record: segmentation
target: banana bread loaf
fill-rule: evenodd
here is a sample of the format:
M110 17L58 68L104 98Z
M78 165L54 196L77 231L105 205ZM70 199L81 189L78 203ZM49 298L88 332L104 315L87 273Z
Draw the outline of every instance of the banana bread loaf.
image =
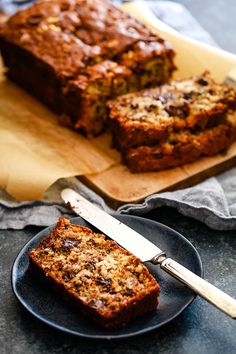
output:
M32 249L29 253L30 269L51 283L56 290L66 299L75 305L86 315L99 324L106 328L110 329L124 325L134 318L156 309L158 303L158 299L160 288L158 284L140 260L122 248L115 242L109 239L106 239L104 235L94 233L89 228L72 224L66 218L60 218L56 226L46 238L42 240L38 247Z
M39 98L56 112L62 114L64 121L89 136L100 133L106 120L106 101L118 95L167 82L175 68L173 61L174 52L170 44L133 18L105 0L42 0L12 16L4 25L0 26L0 49L10 78Z

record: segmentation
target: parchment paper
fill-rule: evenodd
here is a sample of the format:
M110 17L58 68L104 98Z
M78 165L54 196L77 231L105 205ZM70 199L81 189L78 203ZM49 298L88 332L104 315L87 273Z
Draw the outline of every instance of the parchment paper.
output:
M123 4L122 8L144 23L149 27L156 31L162 36L171 42L177 54L175 60L178 69L175 74L175 77L182 78L202 73L205 69L209 69L215 80L222 82L230 71L236 66L236 56L219 48L208 45L192 38L189 38L177 31L165 23L159 20L143 1L138 0ZM178 15L182 17L182 12ZM178 16L177 12L175 16Z
M110 137L106 135L92 141L90 141L79 134L59 125L57 116L24 91L12 83L4 78L2 63L1 65L0 84L0 164L1 168L0 179L0 186L4 188L10 194L18 200L31 200L40 199L47 188L60 178L86 174L96 173L104 170L119 160L119 155L114 150L110 149Z

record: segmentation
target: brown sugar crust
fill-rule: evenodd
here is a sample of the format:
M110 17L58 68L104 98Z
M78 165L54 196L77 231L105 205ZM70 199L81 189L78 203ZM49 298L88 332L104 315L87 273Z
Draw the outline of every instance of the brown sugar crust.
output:
M168 84L152 89L147 89L142 91L121 96L108 103L110 125L113 138L114 146L123 151L143 145L153 146L166 140L170 132L181 131L185 129L189 129L193 131L206 129L224 122L226 118L226 112L236 108L236 94L235 90L223 84L217 84L212 78L208 72L204 72L202 75L190 78L185 80L173 81Z
M134 318L156 309L158 303L158 299L160 288L158 284L140 260L122 248L114 241L106 239L104 235L94 233L89 228L72 224L66 218L60 218L56 226L46 238L42 240L38 247L32 249L29 253L30 269L45 279L67 300L77 307L85 314L104 327L110 329L124 325Z
M47 0L37 2L30 7L15 14L0 28L0 47L4 62L8 69L8 76L40 99L55 111L68 116L71 126L82 131L88 135L97 135L104 127L106 112L105 102L119 95L163 83L168 81L175 67L173 63L174 52L169 43L150 30L144 25L112 4L105 0ZM100 88L106 87L105 92Z
M152 147L150 146L142 146L128 150L123 155L124 161L128 166L132 172L138 172L157 171L169 168L180 166L184 164L192 162L203 156L213 156L221 152L225 151L236 138L236 129L228 124L221 124L210 129L198 132L194 134L189 131L184 131L176 133L171 133L167 140L163 143Z

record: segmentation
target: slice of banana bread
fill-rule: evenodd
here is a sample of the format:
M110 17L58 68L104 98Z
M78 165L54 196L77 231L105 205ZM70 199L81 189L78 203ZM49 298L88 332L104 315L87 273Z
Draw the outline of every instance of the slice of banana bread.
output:
M194 133L188 130L184 130L180 132L171 133L166 141L154 146L140 146L136 148L131 148L122 154L124 161L132 172L138 172L157 171L179 166L192 162L203 156L213 156L226 150L236 138L236 123L234 127L230 124L224 123L226 124L220 124L214 127L200 131Z
M161 38L142 24L106 0L41 0L14 15L0 27L0 50L10 78L33 94L58 113L63 114L65 121L75 128L88 135L96 135L102 131L106 117L105 101L118 95L163 83L169 80L175 67L173 62L174 52L169 43Z
M60 218L56 226L46 238L42 240L38 247L34 248L29 253L30 269L51 283L56 290L66 299L76 306L87 316L104 327L110 329L124 325L134 318L156 309L158 303L158 299L160 288L158 284L140 260L122 248L115 242L109 239L106 239L104 235L94 233L89 228L72 224L66 218Z
M173 81L169 84L165 85L159 87L121 96L114 100L108 103L110 125L114 144L121 152L125 152L129 149L145 145L150 146L156 145L161 142L165 141L171 132L180 131L187 129L194 131L212 127L225 121L228 110L236 108L236 93L234 89L223 84L219 84L214 81L208 72L205 72L201 75L188 79L177 81Z

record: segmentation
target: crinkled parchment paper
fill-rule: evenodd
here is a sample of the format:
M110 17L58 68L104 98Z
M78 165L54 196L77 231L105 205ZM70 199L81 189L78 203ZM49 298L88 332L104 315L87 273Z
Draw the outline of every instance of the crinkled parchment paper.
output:
M110 138L107 134L95 140L89 140L83 137L79 134L59 125L57 116L24 91L9 81L4 78L3 67L0 62L1 67L0 80L0 175L0 186L6 189L8 193L19 200L32 200L41 198L45 190L53 183L60 178L86 174L97 173L106 169L119 160L119 154L110 148Z

